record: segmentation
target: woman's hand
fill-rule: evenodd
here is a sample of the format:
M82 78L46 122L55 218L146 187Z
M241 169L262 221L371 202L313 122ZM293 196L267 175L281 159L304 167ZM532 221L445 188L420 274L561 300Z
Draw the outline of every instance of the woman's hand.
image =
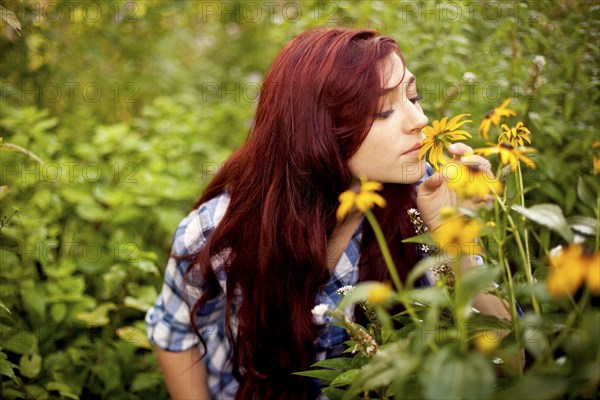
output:
M455 192L449 188L446 182L447 176L440 172L436 172L419 186L417 194L417 207L423 220L431 232L438 228L441 222L441 211L444 207L457 208L457 197ZM473 155L473 149L463 143L455 143L448 146L448 151L458 160L467 165L474 165L490 174L490 162L481 156Z

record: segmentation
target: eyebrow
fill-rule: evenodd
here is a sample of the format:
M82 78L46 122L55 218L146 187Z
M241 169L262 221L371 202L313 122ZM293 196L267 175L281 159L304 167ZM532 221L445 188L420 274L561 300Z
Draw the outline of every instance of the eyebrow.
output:
M392 87L387 88L384 90L393 91L399 91L402 85L403 81L399 82L399 83ZM411 76L406 83L406 85L409 85L415 82L416 81L416 77L415 75L411 75Z

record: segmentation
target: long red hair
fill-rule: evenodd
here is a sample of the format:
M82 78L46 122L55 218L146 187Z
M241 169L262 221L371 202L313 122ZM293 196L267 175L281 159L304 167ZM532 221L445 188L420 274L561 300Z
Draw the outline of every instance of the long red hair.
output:
M315 357L313 345L316 333L311 313L317 291L325 285L330 275L327 268L327 241L336 226L335 212L339 194L350 186L352 177L346 163L364 140L379 109L385 81L384 59L393 52L401 54L394 40L370 30L329 29L319 28L304 32L289 42L278 55L265 78L261 91L255 119L246 143L230 157L208 186L196 207L227 189L232 199L225 215L213 232L202 251L194 256L191 270L201 272L203 294L191 309L192 324L196 327L196 316L203 303L219 294L220 288L211 265L211 257L229 250L225 265L227 276L227 334L233 349L231 360L234 374L240 384L236 399L304 399L316 396L313 384L291 372L307 370ZM391 247L400 275L404 277L417 260L415 246L401 244L402 237L413 236L405 211L415 204L413 185L386 184L383 193L389 203L387 208L375 211ZM360 279L390 279L370 226L364 222L360 266ZM234 309L235 287L240 290L242 301L238 309ZM228 319L235 313L238 321L236 337Z

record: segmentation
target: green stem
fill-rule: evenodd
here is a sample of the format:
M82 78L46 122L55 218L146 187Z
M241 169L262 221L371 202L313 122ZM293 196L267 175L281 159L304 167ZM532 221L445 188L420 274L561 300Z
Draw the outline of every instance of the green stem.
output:
M370 210L366 210L365 214L373 230L377 240L379 246L382 252L383 257L397 292L400 293L402 292L403 288L402 284L395 266L384 236L378 223L376 219Z
M522 242L518 228L503 200L497 197L497 202L501 207L506 216L512 231L521 257L525 259L525 263L528 264L529 263L528 254L525 249ZM534 310L537 315L541 315L541 309L534 293L532 291L531 297ZM529 268L525 268L525 272L528 283L531 285L533 284L533 278L530 266Z
M530 251L528 234L528 230L524 228L523 237L523 244L520 249L521 253L524 257L524 264L526 276L530 285L533 284L533 277L531 263ZM524 191L524 187L522 174L521 163L517 161L517 172L516 177L519 187L521 206L525 207ZM534 309L537 315L540 315L541 312L539 304L536 297L532 291L532 301ZM522 223L525 221L525 217L521 216ZM518 228L516 232L518 235Z
M539 357L534 363L532 370L548 364L544 363L543 361L552 359L554 353L571 332L571 329L580 315L583 315L583 311L590 299L590 292L586 287L582 296L578 303L578 305L574 312L569 313L564 327L560 331L558 335L549 345L547 350L545 353L546 357Z
M395 287L398 294L398 298L410 316L415 326L421 325L421 321L415 313L409 299L406 296L403 290L403 286L395 266L384 236L376 219L370 210L366 210L365 215L373 230L379 246L382 252L383 257ZM435 343L430 343L430 347L435 350L437 347Z

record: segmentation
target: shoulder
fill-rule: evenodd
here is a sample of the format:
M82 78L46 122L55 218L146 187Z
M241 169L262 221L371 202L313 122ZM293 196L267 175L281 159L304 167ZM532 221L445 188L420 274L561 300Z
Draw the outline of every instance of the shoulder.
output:
M203 203L197 208L193 210L181 221L176 230L172 250L173 254L177 256L185 256L196 252L200 250L214 229L222 219L226 211L230 201L230 195L226 192L222 192L221 194Z

